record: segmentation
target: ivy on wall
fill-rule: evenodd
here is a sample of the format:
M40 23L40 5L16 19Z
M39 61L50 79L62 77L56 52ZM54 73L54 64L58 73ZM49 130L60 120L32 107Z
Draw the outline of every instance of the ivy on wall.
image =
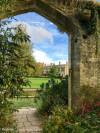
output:
M97 27L98 15L99 15L97 6L92 2L93 1L87 2L85 1L81 6L77 6L77 10L76 8L77 12L78 12L80 13L81 11L81 15L84 11L85 10L92 12L91 13L91 15L89 21L86 20L86 23L85 21L81 22L84 26L82 27L87 28L84 30L86 30L88 35L93 34L97 31Z
M76 14L77 14L80 25L80 26L82 29L84 34L83 35L83 39L87 39L87 40L91 37L92 39L92 35L95 40L94 44L95 46L95 58L98 58L100 52L99 48L100 50L99 46L100 48L99 44L100 46L99 42L100 44L99 40L100 42L99 38L100 34L100 8L97 8L100 6L96 6L98 5L92 1L88 2L85 1L84 4L77 6L76 10ZM85 17L84 16L83 14L85 13L89 14ZM81 16L82 14L83 16Z

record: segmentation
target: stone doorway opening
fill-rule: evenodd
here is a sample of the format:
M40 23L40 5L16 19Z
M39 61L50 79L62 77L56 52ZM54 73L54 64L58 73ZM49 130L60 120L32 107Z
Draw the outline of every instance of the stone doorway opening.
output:
M30 39L32 43L32 54L36 61L38 63L43 65L43 71L41 76L44 76L44 72L45 68L49 70L49 69L53 64L60 69L57 71L61 73L59 74L63 77L68 76L69 74L68 65L69 67L69 63L70 57L68 60L68 57L71 56L67 54L71 53L69 49L70 49L69 45L70 39L69 41L69 37L66 32L61 32L52 22L37 14L32 12L28 13L27 13L15 16L12 18L8 18L8 20L12 22L11 23L10 25L13 27L16 27L20 25L22 25L24 30L30 37ZM66 85L66 90L68 90L67 86ZM34 74L33 75L34 77Z
M25 14L24 13L23 18L21 15L17 16L14 16L14 18L9 19L11 22L11 26L14 27L19 25L23 25L23 26L25 30L31 37L31 41L34 41L35 38L35 41L33 45L33 52L35 52L35 54L36 58L38 61L38 63L40 58L40 61L44 61L46 63L50 63L50 65L54 63L59 67L60 65L64 69L63 65L65 65L67 66L67 70L63 72L65 72L64 77L67 73L68 76L68 47L69 42L68 35L65 33L60 33L62 32L58 30L54 24L47 20L43 19L45 21L38 20L41 22L34 22L33 23L32 18L31 13L28 13L29 17ZM29 107L20 109L18 113L15 113L15 118L17 119L18 129L19 127L19 132L32 131L36 129L36 130L41 132L41 123L35 114L36 114L36 112L35 108L30 108ZM57 61L52 59L50 59L50 57L45 56L48 54L42 54L44 53L39 50L41 50L43 49L50 50L54 53L50 53L51 56L51 54L57 57L58 57ZM41 47L42 46L40 45L45 45L47 47L45 48L43 47L45 46ZM36 14L32 16L35 20L34 16L36 15L37 18L37 16ZM47 29L45 29L45 25L47 25ZM37 34L38 35L40 35L40 39L39 36L37 38ZM50 43L49 45L47 44L47 45L44 43ZM41 54L45 55L43 58ZM30 19L32 22L28 22ZM27 22L25 21L26 19L27 17ZM41 35L42 37L44 39L41 39ZM35 42L37 44L34 46ZM32 118L32 114L33 116L35 118ZM27 124L29 125L27 129ZM43 60L41 60L41 57L42 57ZM39 49L40 46L41 48L42 49ZM37 58L37 54L38 52L38 56ZM51 31L48 30L51 29ZM54 49L52 48L53 46L54 48ZM46 24L49 23L48 25ZM42 43L40 42L43 41ZM57 52L56 50L57 47ZM44 51L47 52L49 51ZM46 58L47 60L44 59ZM67 90L67 85L66 88ZM36 124L35 122L36 119ZM33 31L32 29L33 27ZM43 42L44 44L42 44ZM48 48L47 46L49 46ZM35 51L34 50L35 47ZM39 17L40 19L40 16ZM36 31L36 34L35 33ZM37 40L38 39L40 40Z
M72 94L71 92L73 106L75 107L79 106L79 94L81 87L85 85L91 87L92 85L95 89L96 87L100 88L100 72L99 68L100 64L99 58L100 56L99 43L100 39L99 37L100 17L99 18L100 10L100 3L93 0L90 1L75 1L75 3L66 0L62 1L56 0L55 1L49 0L28 0L20 1L20 3L15 0L10 2L5 6L5 3L0 10L1 16L0 14L0 19L4 19L4 18L24 13L31 12L35 12L43 16L58 26L61 31L65 31L66 32L70 35L71 39L71 67L70 71L71 77L71 81L70 79ZM85 5L84 10L80 10L80 6L85 4L83 3L85 2L86 6ZM94 27L93 28L94 23L95 21L95 27L99 27L95 29L95 30L98 34L95 36Z

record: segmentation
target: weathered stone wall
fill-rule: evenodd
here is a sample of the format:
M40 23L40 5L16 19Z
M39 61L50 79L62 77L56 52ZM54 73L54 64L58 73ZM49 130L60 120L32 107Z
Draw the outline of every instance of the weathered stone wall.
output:
M99 15L100 13L100 4L98 3L93 2L93 0L90 1L92 2L86 1L88 0L85 1L88 6L84 5L84 0L56 0L11 0L10 6L7 7L6 5L0 7L0 19L1 19L12 16L27 12L36 12L45 17L51 21L58 26L59 29L63 31L68 33L71 37L71 57L70 62L71 60L70 73L70 83L71 91L69 91L69 96L71 92L72 94L72 100L70 95L70 100L73 103L74 107L77 107L79 103L79 93L82 86L91 86L95 88L97 87L100 88L100 16L98 16L98 20L96 24L97 25L96 32L95 32L91 34L87 34L86 28L87 22L89 26L91 19L90 20L91 14L91 9L95 6L98 12ZM82 6L87 9L81 10L80 6ZM80 22L81 21L85 22L82 26Z
M77 108L79 106L80 92L80 91L83 86L86 87L90 88L92 87L98 91L100 91L100 18L97 14L97 16L95 24L95 29L92 33L88 33L88 27L86 30L86 27L81 25L81 24L77 22L77 24L76 28L71 36L71 79L72 97L72 104L77 106L74 106L74 108Z
M96 88L100 88L100 19L98 15L95 17L97 17L95 23L94 21L95 25L95 31L93 33L85 35L87 34L85 32L81 33L81 37L80 50L80 86L82 86L83 85L92 87Z
M84 39L83 37L82 42L80 46L80 78L81 76L80 81L80 85L83 86L81 85L86 85L96 88L96 87L100 88L100 36L99 38L100 34L97 38L95 35L92 35L90 36L86 39Z

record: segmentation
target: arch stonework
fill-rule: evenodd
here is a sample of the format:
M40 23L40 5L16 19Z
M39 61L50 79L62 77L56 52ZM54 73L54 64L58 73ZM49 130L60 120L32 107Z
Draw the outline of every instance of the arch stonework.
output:
M71 106L71 102L75 109L79 106L80 92L81 87L85 86L97 88L100 88L100 14L100 4L92 0L87 1L83 0L32 0L11 0L11 1L8 6L3 4L1 9L0 7L0 19L2 19L20 14L28 12L35 12L43 16L58 26L59 29L64 32L67 32L71 41L70 48L70 61L71 63L69 67L69 82L70 86L69 91L69 106ZM91 22L95 20L95 32L89 31L92 29ZM81 10L81 9L84 4L85 6L82 8L85 10ZM97 7L95 9L95 11L93 7ZM70 94L71 92L72 96Z

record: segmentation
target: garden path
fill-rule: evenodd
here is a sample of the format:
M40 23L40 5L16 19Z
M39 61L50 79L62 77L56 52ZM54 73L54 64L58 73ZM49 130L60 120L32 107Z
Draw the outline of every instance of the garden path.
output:
M27 108L22 108L17 111L19 112L15 112L14 116L16 121L18 133L41 133L42 131L42 122L41 118L40 118L38 113L36 109L34 108L29 108L31 107Z

